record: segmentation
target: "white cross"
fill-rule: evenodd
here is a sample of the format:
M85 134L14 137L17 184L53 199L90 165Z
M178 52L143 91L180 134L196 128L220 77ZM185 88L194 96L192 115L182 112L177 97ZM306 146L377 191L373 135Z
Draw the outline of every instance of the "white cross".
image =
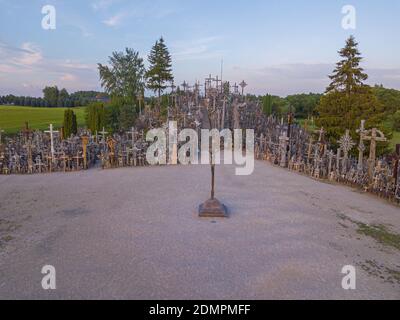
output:
M132 135L132 148L134 147L135 143L135 128L133 127L130 129L132 130L127 132L129 138L129 135Z
M49 126L50 130L44 132L46 133L50 133L51 147L51 155L54 163L55 160L54 157L55 150L54 149L54 138L53 134L56 133L60 132L58 131L54 131L53 128L53 124L50 124Z
M102 136L103 143L105 140L105 135L109 133L107 131L106 133L104 126L103 129L101 132L99 132Z

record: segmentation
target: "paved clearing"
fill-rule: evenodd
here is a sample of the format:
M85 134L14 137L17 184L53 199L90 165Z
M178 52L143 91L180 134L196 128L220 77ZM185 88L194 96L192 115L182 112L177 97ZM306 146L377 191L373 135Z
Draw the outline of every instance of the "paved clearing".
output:
M358 223L386 225L393 234L400 234L400 209L382 200L346 187L323 183L270 165L264 162L256 162L255 174L248 177L236 177L231 166L217 167L217 197L230 208L230 218L223 220L201 219L196 216L197 206L209 196L209 166L138 168L129 168L103 171L96 169L84 172L27 176L0 176L0 298L7 299L23 298L153 299L366 299L378 298L400 299L400 250L357 232ZM41 287L41 267L48 264L54 265L57 271L57 291L44 291ZM344 291L341 286L342 277L341 270L344 265L354 265L357 269L357 291Z

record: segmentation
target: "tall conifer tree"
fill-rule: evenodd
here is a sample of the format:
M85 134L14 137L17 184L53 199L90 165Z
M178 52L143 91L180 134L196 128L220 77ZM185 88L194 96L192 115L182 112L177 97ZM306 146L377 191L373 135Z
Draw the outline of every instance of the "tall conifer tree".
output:
M170 54L162 36L155 44L152 49L148 57L148 60L150 65L148 70L146 74L147 82L147 87L157 93L160 101L161 95L163 91L167 88L167 83L173 81L172 66L172 62Z

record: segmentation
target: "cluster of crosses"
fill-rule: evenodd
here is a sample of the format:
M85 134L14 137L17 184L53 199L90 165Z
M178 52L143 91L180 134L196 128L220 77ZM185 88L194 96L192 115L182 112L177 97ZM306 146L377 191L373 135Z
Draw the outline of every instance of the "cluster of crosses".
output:
M400 168L399 164L400 154L400 145L397 146L395 156L376 158L376 151L378 143L387 141L383 133L376 128L366 129L364 120L360 122L360 127L357 131L359 138L358 146L347 129L339 140L337 151L329 150L329 144L324 137L326 133L324 128L311 132L293 123L293 117L290 113L287 121L279 120L272 116L265 118L254 123L257 133L255 151L257 159L269 161L274 164L301 173L308 175L316 179L326 179L360 187L366 191L372 192L386 198L400 200ZM351 157L352 152L357 145L358 149L358 157Z
M305 174L317 179L324 179L358 186L366 190L389 198L400 199L400 145L396 156L376 159L376 149L378 144L386 140L384 134L376 128L367 129L363 120L357 133L360 140L356 143L348 130L338 141L339 148L334 152L325 138L326 131L322 128L313 132L294 123L293 113L289 113L287 120L265 115L259 102L249 100L245 95L246 81L232 85L228 82L210 75L205 80L203 85L198 80L192 85L184 81L179 88L172 83L168 103L167 114L162 114L160 106L152 107L144 105L144 100L141 96L140 110L134 126L125 132L109 133L105 128L100 132L93 133L86 130L80 130L76 136L63 137L62 130L57 132L51 124L45 132L31 130L28 125L15 137L2 138L0 129L0 174L31 174L36 173L77 171L99 166L105 168L147 166L146 153L150 143L145 140L147 131L156 128L164 128L167 132L170 121L176 121L178 130L190 128L198 131L202 129L255 129L255 155L257 159L269 161L275 165ZM351 157L356 146L358 147L358 157ZM365 157L368 150L369 156Z

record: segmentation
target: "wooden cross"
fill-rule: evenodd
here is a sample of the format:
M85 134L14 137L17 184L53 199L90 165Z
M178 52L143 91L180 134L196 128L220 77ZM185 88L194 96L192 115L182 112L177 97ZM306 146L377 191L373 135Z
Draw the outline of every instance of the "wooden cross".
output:
M66 172L67 164L69 160L69 156L64 153L66 152L63 152L61 157L59 158L62 160L63 164L63 171Z
M365 150L364 139L368 132L369 131L365 130L365 120L361 120L361 124L359 129L356 132L360 135L360 139L358 149L359 151L358 166L357 165L358 170L362 170L363 168L363 155Z
M281 136L279 138L281 153L280 167L286 167L287 157L287 145L290 139L289 138L287 135L287 132L283 132L285 133Z
M77 164L75 165L77 165L76 169L77 169L78 172L80 168L79 165L80 161L78 160L82 159L82 155L81 157L80 154L79 150L77 150L77 155L72 158L76 159Z
M130 129L132 130L127 132L129 138L129 134L130 135L133 137L131 138L132 148L133 148L135 144L135 128L133 127Z
M183 88L185 93L186 93L186 92L189 87L189 85L185 80L182 85Z
M105 135L109 134L108 133L107 131L106 133L104 126L103 129L101 132L99 132L102 136L102 142L105 142Z
M221 87L222 85L222 80L219 79L217 75L216 78L214 80L216 83L216 88L218 92L219 84L221 81Z
M370 153L368 161L369 165L369 176L372 177L373 175L373 170L375 166L376 154L376 143L379 142L386 142L387 140L384 135L383 132L375 128L371 129L373 130L368 130L367 132L364 136L364 140L371 141L370 144ZM371 132L371 136L366 135Z
M84 169L87 169L87 147L89 140L89 136L85 135L83 135L82 137L81 135L82 145L83 153Z
M205 79L205 95L207 98L208 92L208 90L211 89L212 84L212 80L213 81L216 79L212 78L211 73L208 78Z
M234 90L234 94L238 94L239 93L238 89L239 87L236 82L233 86Z
M248 84L243 80L239 85L241 87L242 91L242 95L243 97L244 93L245 86L246 88Z
M50 133L51 149L51 154L52 160L54 163L55 159L54 154L55 153L54 146L54 138L53 134L56 133L60 132L58 131L54 131L53 128L53 124L50 124L49 127L50 130L44 132L46 133Z
M324 142L324 136L326 132L322 126L320 129L321 130L317 130L313 132L320 134L319 135L319 137L318 142L320 143Z
M339 141L340 146L340 150L342 150L344 154L343 158L343 174L345 174L347 170L347 166L348 154L355 145L350 135L350 130L346 130L346 132L344 136L343 135Z
M41 157L39 156L37 156L35 160L35 166L38 167L39 167L39 173L43 172L42 171L42 166L44 166L44 165L41 160Z
M312 150L313 142L313 137L314 136L310 135L310 139L308 145L307 160L307 164L310 164Z

